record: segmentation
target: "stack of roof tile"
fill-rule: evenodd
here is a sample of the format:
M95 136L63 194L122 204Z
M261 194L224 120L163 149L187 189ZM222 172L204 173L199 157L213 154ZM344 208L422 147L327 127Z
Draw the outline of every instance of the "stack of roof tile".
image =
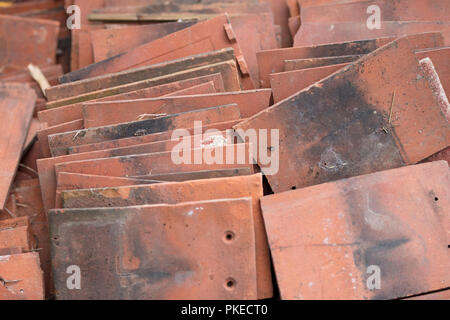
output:
M278 287L281 299L448 299L450 280L450 177L448 161L450 105L446 94L450 89L450 74L446 6L442 1L357 1L205 1L201 2L138 0L124 2L116 0L65 0L65 8L75 4L81 11L81 29L70 30L70 41L53 20L61 21L62 2L41 0L12 4L0 10L0 123L7 133L0 141L1 170L0 193L0 299L273 299ZM38 66L52 86L42 90L25 69L30 63ZM372 5L382 10L381 29L367 29L368 7ZM375 289L368 285L373 267L381 269L381 287ZM268 170L265 154L271 156L278 170ZM180 141L184 142L183 162L173 160L179 153ZM277 132L264 146L262 133ZM11 37L11 29L19 28L24 35ZM64 44L71 41L70 62ZM250 139L252 130L259 134L259 140ZM59 15L44 15L47 9Z

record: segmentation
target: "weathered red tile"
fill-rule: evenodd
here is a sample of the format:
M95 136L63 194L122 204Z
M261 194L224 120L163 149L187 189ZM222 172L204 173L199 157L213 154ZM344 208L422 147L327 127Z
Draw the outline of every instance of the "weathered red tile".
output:
M111 207L125 207L165 203L172 204L195 201L199 201L230 198L252 197L253 219L255 232L256 252L256 264L258 284L258 299L272 298L272 285L269 255L266 236L259 204L259 199L263 196L262 175L257 174L250 176L235 177L192 181L173 183L166 183L137 186L126 186L114 188L108 188L66 191L62 193L63 204L64 208L88 208Z
M147 79L141 81L133 82L117 86L118 87L110 87L96 91L91 91L84 94L50 102L45 106L49 109L92 100L120 94L169 83L179 81L215 74L220 74L223 80L225 91L232 92L241 90L237 66L235 60L229 60L227 61L205 65L199 67L187 69L180 72L164 74L160 76Z
M139 115L147 113L173 113L182 112L213 106L235 103L239 106L242 106L241 113L244 118L249 117L269 107L271 93L271 89L259 89L261 90L242 91L179 97L162 97L158 98L123 101L118 101L95 103L89 103L84 105L85 128L109 125L131 121L135 121Z
M231 27L228 16L222 15L206 21L198 23L190 27L166 36L144 45L135 48L125 53L86 67L77 71L65 75L60 78L60 83L65 83L110 73L122 71L137 67L144 66L180 58L209 51L232 47L234 48L236 57L241 69L241 80L242 84L245 89L253 89L254 87L249 76L245 71L247 68L246 63L236 39L230 38L225 31L226 26Z
M321 67L326 66L339 64L346 63L351 63L361 58L361 55L350 55L346 56L326 57L317 58L301 59L285 60L285 71L289 71L300 70L304 69Z
M222 105L218 105L219 101L214 101L211 108L198 109L207 105L200 106L185 110L176 110L172 108L165 107L158 110L150 110L139 113L129 122L123 122L129 120L125 118L118 124L106 125L89 123L85 117L85 126L87 129L52 135L49 138L49 144L53 155L58 155L57 149L66 149L72 146L94 143L111 140L145 135L172 130L194 127L195 121L198 121L206 125L226 121L236 120L241 118L241 113L240 109L236 104ZM161 115L160 118L137 121L148 114ZM186 104L180 107L185 108ZM187 98L196 96L186 96Z
M25 68L31 63L37 65L48 65L55 64L57 41L59 29L59 23L53 21L25 18L7 15L0 15L0 64L2 67Z
M400 37L406 35L415 34L423 32L442 32L444 40L444 45L450 45L450 22L424 22L408 21L404 22L390 21L382 21L379 29L368 29L366 22L347 22L322 24L316 23L303 23L294 40L294 46L301 46L324 45L329 43L349 41L355 41L383 37Z
M136 99L153 98L166 95L200 84L211 81L213 81L216 92L225 92L223 81L220 73L199 77L179 81L137 90L120 94L109 96L102 98L91 100L91 102L109 101L120 100ZM72 121L83 118L82 103L77 103L38 112L38 117L42 123L47 123L48 126L52 126L63 123Z
M118 148L135 145L154 142L171 140L173 130L170 131L160 132L148 135L126 138L115 140L110 140L97 143L74 146L67 148L67 150L58 150L58 155L62 155L82 153L90 152L100 150ZM223 131L231 128L242 120L231 120L233 121L228 121L206 125L203 125L201 129L201 133L205 133L208 129L214 129L219 131ZM194 135L194 128L193 127L185 129L191 134Z
M104 29L95 30L91 31L91 36L95 62L101 61L127 51L145 43L152 41L193 25L196 22L186 21L178 22L159 23L144 25L128 26L120 28ZM126 37L127 41L123 41Z
M287 48L261 51L257 53L257 56L261 86L265 88L270 87L269 76L270 74L284 71L284 61L291 59L301 59L318 57L337 56L348 55L365 54L369 53L386 44L395 39L391 38L383 38L381 39L376 39L343 43L335 43L326 45L294 48ZM432 47L440 46L443 44L442 35L439 40L436 40L436 45L432 45Z
M40 266L39 255L35 252L0 256L0 273L1 277L0 286L0 300L43 300L45 297L43 275Z
M21 157L23 148L31 121L33 114L35 104L36 96L33 90L26 85L10 83L0 83L0 124L4 133L0 143L0 161L1 165L0 172L0 211L4 208L7 196Z
M419 59L430 58L437 72L440 79L442 85L448 97L450 94L450 65L448 62L450 59L450 47L446 47L448 48L443 48L427 49L416 51L416 55Z
M34 249L34 243L32 235L30 228L30 221L28 217L15 218L17 219L1 220L0 223L0 249L15 248L20 248L24 251L30 251Z
M257 299L255 243L252 215L252 198L242 198L178 204L120 208L88 209L51 211L49 216L50 220L53 255L53 266L57 299ZM77 265L81 270L83 290L69 290L66 285L67 279L66 269L68 265ZM73 250L74 245L87 250Z
M283 299L395 299L446 288L450 285L448 245L446 233L450 228L447 209L450 204L450 174L447 162L435 162L375 173L279 194L262 198L261 204L279 288ZM367 286L372 283L374 270L380 271L380 289Z
M280 138L279 155L279 171L275 174L267 177L274 192L286 191L292 188L299 188L330 181L416 163L449 146L450 140L450 128L440 108L429 83L412 51L418 45L434 41L434 34L411 35L392 42L296 95L282 101L252 118L244 121L235 127L245 130L250 129L278 129Z
M340 64L321 67L290 71L288 72L275 73L270 75L270 81L273 94L274 102L277 103L282 100L310 86L348 65L349 64Z
M153 78L160 77L166 74L173 73L178 73L184 70L227 61L235 59L233 48L224 49L198 54L175 60L121 72L114 73L101 76L59 85L47 89L47 96L50 101L61 100L67 98L101 90Z

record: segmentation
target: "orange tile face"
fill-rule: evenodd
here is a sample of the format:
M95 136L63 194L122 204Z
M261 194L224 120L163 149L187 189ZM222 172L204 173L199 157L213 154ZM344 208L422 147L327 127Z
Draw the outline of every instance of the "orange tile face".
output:
M450 65L448 62L450 59L450 48L442 48L428 49L416 51L416 55L419 59L430 58L433 64L440 79L440 81L447 95L450 96Z
M0 288L0 300L43 300L45 297L43 276L41 268L40 270L39 254L35 252L30 253L18 254L0 256L0 273L1 277Z
M30 228L30 222L27 216L20 218L4 220L0 220L0 249L16 248L20 248L24 251L31 251L34 247L34 243L32 235Z
M185 21L181 22L173 22L124 27L122 28L92 30L91 35L95 62L101 61L127 51L141 45L193 25L194 22ZM123 41L126 37L127 41Z
M349 64L338 64L328 66L298 70L287 72L275 73L270 75L270 81L273 93L274 102L276 103L310 86Z
M378 171L416 163L447 147L450 142L450 127L442 113L429 83L412 51L420 44L425 45L435 42L435 34L423 34L399 39L370 54L311 87L277 104L234 127L241 129L278 129L280 140L280 157L278 173L267 177L274 192L279 192Z
M448 21L448 17L447 13L450 9L450 4L446 1L424 0L377 0L373 1L362 1L347 3L339 3L320 6L312 6L304 8L301 12L302 22L308 23L351 22L366 22L370 14L367 14L367 8L371 5L377 5L382 13L382 21L436 21L441 22Z
M229 121L236 120L241 118L240 108L235 104L227 105L212 105L211 107L200 109L193 108L188 110L171 110L176 113L171 114L169 108L145 111L136 115L131 121L124 119L126 123L100 124L99 119L95 128L93 121L84 120L88 129L86 129L53 135L49 137L50 148L53 155L60 155L57 150L62 149L64 150L72 146L102 142L103 141L114 140L138 136L142 136L165 131L194 127L195 121L200 121L208 125L225 121ZM161 117L152 119L143 120L139 120L140 116L153 115L161 115Z
M1 165L0 172L0 210L3 210L8 194L9 190L22 154L23 147L26 139L33 114L36 97L35 92L26 85L11 83L0 84L0 124L5 133L6 133L0 142L0 161Z
M138 207L70 210L51 211L49 216L54 250L53 263L57 299L256 299L257 292L254 235L252 216L252 202L250 198L197 202L174 205L162 205ZM77 265L81 273L81 290L68 290L66 285L67 277L66 269L71 265ZM89 250L71 250L74 244L80 248L89 248Z
M125 53L86 67L77 71L68 74L60 78L61 83L65 83L129 69L142 66L146 66L157 63L176 59L192 55L230 47L234 48L237 60L241 65L240 69L243 73L247 67L246 63L236 39L230 39L225 30L225 26L229 24L228 16L222 15L206 21L198 23L192 26L146 44ZM254 89L254 87L248 73L241 74L241 81L244 89Z
M176 92L193 86L211 81L213 81L216 92L225 92L223 81L220 73L211 75L184 80L137 90L120 94L92 100L89 102L96 102L122 100L153 98L175 93ZM52 126L63 123L72 121L83 118L83 112L82 103L77 103L69 105L42 111L38 113L38 117L42 123L47 123L48 126Z
M269 75L273 73L284 72L284 61L292 59L300 59L326 57L332 56L357 55L367 54L395 39L391 38L383 38L381 39L377 39L339 43L335 43L321 46L299 47L278 49L274 50L266 50L257 53L257 57L260 77L261 87L266 88L270 87L270 82Z
M166 141L171 139L174 130L168 131L142 136L112 140L96 143L74 146L67 148L67 150L60 150L58 154L64 155L71 154L84 153L93 151L110 149L123 147L147 143L162 141ZM202 133L204 133L210 129L215 129L221 131L233 128L231 127L242 120L234 120L230 121L222 122L205 126L202 127ZM194 134L194 128L189 128L188 131L192 134Z
M267 89L242 91L179 97L164 97L134 101L119 101L107 103L89 103L84 106L84 116L86 127L92 127L109 125L131 121L135 121L139 115L147 113L165 113L170 114L189 111L203 108L234 103L242 107L242 117L249 117L263 110L268 107L270 102L271 90Z
M450 259L446 232L450 230L448 207L450 203L450 173L447 163L441 161L396 169L348 179L266 197L262 198L261 204L277 279L283 299L395 299L446 288L450 285Z
M346 22L321 24L313 23L303 23L294 40L294 46L302 46L323 45L331 43L363 40L368 39L384 37L397 37L424 32L441 32L444 37L444 45L450 45L450 22L423 22L409 21L405 22L389 21L382 21L380 25L380 29L368 29L366 21L362 22Z
M285 71L301 70L310 68L314 68L333 65L337 64L348 63L354 62L362 57L361 55L350 55L346 56L327 57L319 58L301 59L285 60Z
M63 100L74 96L78 96L89 93L132 83L160 77L172 73L180 73L188 69L199 68L199 67L224 62L235 59L234 51L231 47L226 49L218 50L190 56L184 58L130 70L87 79L51 87L46 90L48 100L52 102L59 100ZM171 82L185 79L174 79Z
M255 233L258 280L258 299L272 298L272 285L269 255L266 236L259 204L259 199L263 194L262 177L260 173L249 176L200 180L172 183L164 183L151 185L133 186L126 186L114 188L108 188L66 191L62 193L63 204L64 208L88 208L111 207L121 207L165 203L176 203L227 198L252 197L253 217Z
M6 15L0 15L0 65L7 67L12 67L20 69L24 68L31 63L37 65L50 65L55 63L57 42L59 29L59 25L57 22L45 20L25 18Z

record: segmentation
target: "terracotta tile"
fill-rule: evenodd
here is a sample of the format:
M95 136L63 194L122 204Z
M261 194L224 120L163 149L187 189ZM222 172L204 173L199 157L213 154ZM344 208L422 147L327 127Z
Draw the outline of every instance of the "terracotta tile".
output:
M450 199L450 177L448 165L444 162L435 162L370 174L261 198L261 205L268 236L278 284L283 299L395 299L450 287L450 276L448 272L450 266L446 233L450 229L447 210ZM380 289L369 289L367 283L374 274L373 265L380 271Z
M54 208L62 208L61 191L93 188L97 188L112 187L133 185L146 184L160 183L162 181L157 181L149 179L143 179L119 177L100 176L94 175L88 175L68 173L61 172L57 176L57 180L56 197L55 204Z
M445 48L425 49L424 50L416 51L416 55L419 59L430 58L438 74L443 87L448 97L450 94L450 65L448 62L450 59L450 46Z
M321 67L290 71L288 72L275 73L270 75L270 80L274 101L276 103L308 87L330 75L348 65L347 63L343 64L339 64Z
M171 204L227 198L231 198L252 197L253 219L255 232L258 287L258 299L272 298L272 287L269 254L266 236L259 204L259 198L263 196L262 177L261 173L250 176L234 177L191 181L175 183L167 183L137 186L126 186L114 188L108 188L66 191L62 193L63 204L64 208L88 208L111 207L124 207L166 203Z
M191 151L191 164L186 164L178 165L171 161L172 151L167 152L125 156L110 158L95 159L56 164L55 167L56 174L60 172L116 176L123 177L148 175L149 174L184 172L224 169L231 168L252 167L253 162L248 159L252 158L251 151L251 146L247 144L239 144L235 145L226 145L214 148L196 148ZM208 164L204 161L200 164L194 164L194 156L204 155L207 152L217 153L221 163ZM242 164L237 162L236 153L243 152L246 156ZM234 151L234 159L233 164L227 163L225 156ZM220 152L224 156L220 160Z
M25 68L30 63L37 65L48 65L55 64L57 40L59 29L59 23L53 21L25 18L7 15L0 15L0 64L5 67Z
M133 91L92 100L91 102L122 100L135 99L152 98L167 95L193 86L211 81L214 81L215 90L218 92L225 92L223 81L220 73L195 78L178 81ZM37 114L42 123L47 123L48 126L52 126L63 123L83 118L82 107L82 103L74 104L42 111Z
M450 120L450 104L445 91L442 85L438 74L431 59L427 57L419 61L420 65L425 76L428 80L431 88L437 100L442 112L446 118L448 123Z
M274 16L274 20L275 24L280 26L280 34L281 38L280 41L281 47L288 47L292 46L292 38L289 31L288 21L289 15L289 10L287 4L285 0L263 0L266 2L271 2L272 6L272 11Z
M120 208L64 210L50 212L50 219L53 254L52 263L55 270L56 299L256 299L257 292L255 254L255 242L252 215L252 198L242 198L178 204ZM68 290L66 285L67 277L66 269L70 265L78 265L82 274L81 284L82 290ZM74 244L79 248L89 248L89 250L72 250Z
M205 3L201 2L193 3L188 1L173 3L165 2L167 3L144 2L137 5L130 5L128 2L126 7L122 3L117 6L101 8L96 10L90 15L90 20L98 22L106 22L111 20L123 22L133 22L137 20L144 22L186 21L196 20L200 21L213 18L220 14L227 13L232 16L250 13L255 13L259 14L271 11L268 3L255 0L248 0L244 2L229 1L221 2L210 1Z
M248 68L248 71L254 84L254 88L260 88L258 64L256 57L256 52L278 48L278 45L273 23L274 16L270 13L259 13L257 14L244 14L230 17L231 24L233 28L237 41L241 47L242 53Z
M252 174L252 170L249 168L234 168L230 169L212 170L207 170L190 172L172 173L161 174L157 174L135 177L142 179L152 179L161 181L172 182L180 182L192 180L201 180L219 178L223 178L237 176L246 176Z
M97 91L88 92L88 93L60 100L52 101L45 106L49 109L87 101L125 93L151 87L178 81L205 76L207 75L220 74L223 80L225 91L229 91L229 92L242 90L239 84L239 79L237 66L235 60L231 60L207 65L174 73L165 74L161 76L118 86Z
M302 23L318 23L357 22L366 23L368 18L367 9L370 5L378 5L382 14L382 21L437 21L441 22L448 21L448 15L446 14L450 9L450 3L445 1L427 0L397 0L394 2L390 0L376 0L372 1L362 1L347 3L339 3L320 6L312 6L303 8L301 12Z
M215 86L213 82L208 82L206 83L200 84L184 89L177 91L173 92L165 96L181 96L188 95L205 94L216 93Z
M83 119L78 119L73 121L72 121L41 129L37 133L38 138L40 142L41 153L44 158L48 158L52 156L48 140L48 137L55 134L63 132L69 132L83 129L83 123L84 123Z
M360 41L356 41L343 43L335 43L326 45L294 48L287 48L272 50L266 50L257 53L257 56L261 86L265 88L270 87L269 76L270 74L284 71L284 61L291 59L301 59L323 57L348 55L363 54L367 54L388 43L395 39L391 38L384 38L382 39L376 39ZM435 46L442 46L444 40L440 39Z
M24 217L20 218L5 220L0 220L0 249L15 248L22 248L23 251L31 251L34 247L34 243L32 235L30 228L30 221L28 217Z
M114 157L153 152L155 147L152 143L126 147L122 147L121 150L116 149L102 150L95 152L89 152L38 160L37 164L41 189L45 210L53 208L55 201L56 180L55 165L70 162L106 158L114 156ZM168 152L151 154L144 157L150 159L163 159L161 165L167 165L166 171L164 168L154 171L146 171L142 173L137 172L133 174L129 173L128 176L148 175L151 172L152 174L161 173L168 173L169 168L173 165L171 158L171 151ZM198 166L189 166L185 169L181 168L173 172L180 172L205 170L205 168ZM109 176L120 176L124 177L128 174L112 174L113 171L104 173L87 173L89 174ZM234 167L226 165L222 167L208 167L209 170ZM58 172L64 172L85 173L83 172L69 171L63 169ZM246 165L239 165L236 167L250 167L248 164ZM151 161L147 164L151 166ZM231 146L229 148L235 149Z
M128 52L97 63L71 73L65 75L60 78L60 83L65 83L129 69L153 64L163 62L209 51L232 47L234 48L237 60L242 65L240 69L245 72L246 66L241 50L235 39L230 40L225 31L224 27L229 24L229 19L227 15L222 15L206 21L198 23L188 28L179 31L144 45L138 47ZM241 81L244 89L254 89L248 74L241 73Z
M120 101L93 103L88 103L83 106L84 112L85 128L109 125L136 120L141 115L147 113L173 113L190 111L210 106L222 105L226 104L235 103L239 106L242 106L241 111L242 117L249 117L269 107L271 93L271 89L259 89L261 90L242 91L181 97L163 97L147 99ZM75 142L73 145L80 144Z
M1 140L0 147L0 161L1 165L0 180L0 211L4 208L7 196L21 157L23 148L31 121L33 113L36 97L35 93L27 86L22 84L6 83L0 83L0 124L2 128L7 135Z
M208 52L190 56L172 61L165 62L152 65L127 71L114 73L106 75L51 87L47 91L47 96L50 101L60 100L74 96L78 96L84 94L135 82L153 78L160 77L165 74L180 72L184 70L227 61L235 59L233 48L228 48L224 49Z
M346 63L351 63L361 58L361 55L350 55L348 56L325 57L319 58L302 59L286 60L285 63L285 71L289 71L300 70L304 69L321 67L326 66L339 64Z
M425 45L434 41L434 34L422 34L399 39L370 54L306 90L300 92L236 126L241 129L280 129L279 172L267 177L274 192L286 191L294 187L298 188L354 176L416 163L449 146L449 126L442 113L428 81L425 77L412 50L420 44ZM300 121L298 114L303 115Z
M236 120L241 118L240 108L236 104L224 105L220 106L220 101L213 101L211 106L218 106L200 109L208 104L199 105L186 110L176 110L173 106L159 109L160 110L150 110L139 113L129 122L123 122L130 120L126 117L118 124L107 125L100 123L89 122L85 117L85 125L86 129L53 135L49 139L49 144L53 155L60 154L54 151L60 149L66 149L71 146L87 144L137 136L141 136L164 131L194 127L195 121L200 121L206 124L211 124L226 121ZM161 118L138 121L144 114L161 114Z
M291 34L292 38L294 38L297 32L301 26L301 20L300 16L292 16L294 17L290 17L288 21L290 34Z
M423 32L442 32L445 45L450 45L450 22L417 22L413 21L401 22L382 21L380 29L368 30L366 22L350 22L319 24L321 23L303 23L294 40L294 46L301 46L322 45L337 42L362 40L383 37L400 37L406 35L415 34Z
M95 30L91 31L91 35L94 55L94 61L98 62L130 50L138 46L165 36L193 25L196 22L186 21L179 22L157 23L153 24L132 26L127 26L122 28L106 29ZM123 41L126 37L127 41Z
M424 295L407 298L404 300L450 300L450 289L449 289L442 291L433 293L429 293Z
M0 256L0 273L1 277L0 288L0 300L43 300L45 297L43 276L40 267L39 257L38 253L32 252L28 253Z
M57 181L57 190L61 191L83 189L95 188L108 187L113 187L135 185L156 183L155 179L133 178L119 177L88 175L69 173L62 172L58 174Z
M110 149L123 147L135 145L160 141L164 141L171 140L172 135L174 131L167 131L165 132L160 132L144 136L133 137L120 139L116 140L110 140L102 142L69 147L67 150L60 150L61 155L73 154L89 152L100 150ZM214 129L220 131L233 128L231 127L240 122L242 120L235 120L223 122L207 125L202 126L202 133L204 133L210 129ZM190 134L194 135L194 128L192 127L187 129L186 129Z
M433 155L425 160L423 161L425 162L429 162L443 160L447 161L450 165L450 147L447 147L447 148Z
M37 132L40 128L41 125L39 120L35 118L32 118L25 141L25 142L22 149L22 154L24 154L31 148L37 137Z

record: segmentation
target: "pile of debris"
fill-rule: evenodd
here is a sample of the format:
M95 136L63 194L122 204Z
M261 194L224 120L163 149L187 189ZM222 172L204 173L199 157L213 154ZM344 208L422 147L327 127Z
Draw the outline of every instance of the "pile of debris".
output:
M287 0L209 1L105 0L0 2L0 121L5 133L0 142L0 299L400 299L450 299L450 173L448 168L450 139L450 106L446 93L450 91L450 2L435 0Z

